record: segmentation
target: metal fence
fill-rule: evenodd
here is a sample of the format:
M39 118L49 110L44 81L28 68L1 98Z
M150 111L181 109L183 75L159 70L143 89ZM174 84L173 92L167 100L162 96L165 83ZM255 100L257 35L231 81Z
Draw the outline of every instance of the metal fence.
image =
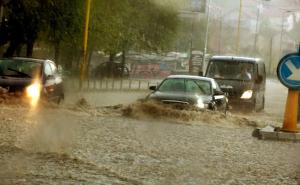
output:
M162 80L144 79L88 79L83 83L82 90L145 90L149 89L149 87L153 85L157 86L161 81ZM79 80L77 79L65 79L64 83L66 88L72 88L79 89Z

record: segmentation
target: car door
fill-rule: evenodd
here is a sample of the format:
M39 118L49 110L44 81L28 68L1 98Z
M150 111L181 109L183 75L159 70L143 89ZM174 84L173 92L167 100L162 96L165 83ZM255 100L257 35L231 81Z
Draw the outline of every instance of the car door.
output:
M54 88L55 94L56 97L60 97L63 96L64 92L63 94L63 81L61 76L58 71L57 67L55 63L51 61L49 61L49 63L51 67L53 74L54 79L54 83L55 89Z
M44 82L45 93L48 99L52 99L56 97L57 91L56 82L54 72L51 67L50 63L47 60L44 64L44 78L45 84Z

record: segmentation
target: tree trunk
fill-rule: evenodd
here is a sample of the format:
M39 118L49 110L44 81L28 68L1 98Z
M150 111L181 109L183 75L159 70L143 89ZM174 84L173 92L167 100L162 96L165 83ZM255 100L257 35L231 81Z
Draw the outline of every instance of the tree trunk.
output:
M11 41L8 48L7 49L3 56L6 57L13 57L14 54L17 48L20 44L21 43L17 40L11 40Z
M26 56L31 58L33 55L33 51L34 43L35 42L31 41L27 43L27 46L26 50L27 48L26 55Z
M113 77L114 76L113 71L113 63L115 58L115 54L114 53L110 53L109 57L108 70L108 77Z
M121 71L121 78L123 78L124 74L125 65L126 61L126 52L124 48L123 47L122 56Z
M16 52L16 56L19 57L21 56L22 50L22 46L24 45L21 44L17 47Z
M90 69L90 65L92 58L93 53L93 49L92 47L88 53L88 61L86 71L87 76L90 77L91 76Z
M56 42L55 41L54 48L54 59L57 65L60 64L60 60L59 62L60 56L60 41Z

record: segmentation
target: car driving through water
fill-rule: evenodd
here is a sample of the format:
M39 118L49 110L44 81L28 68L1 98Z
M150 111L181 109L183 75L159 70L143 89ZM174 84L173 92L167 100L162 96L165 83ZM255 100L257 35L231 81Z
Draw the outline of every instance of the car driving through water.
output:
M159 87L154 86L150 86L150 90L154 91L148 96L148 99L161 101L161 102L169 104L176 104L191 105L195 107L201 109L220 110L227 111L227 105L228 101L226 96L224 92L222 92L219 86L215 80L211 78L195 76L185 75L171 75L162 81L158 86Z
M0 87L5 89L9 92L20 92L26 97L30 99L31 103L36 104L41 97L47 100L54 101L58 103L64 98L63 82L61 77L58 73L57 68L54 62L49 60L45 60L28 58L4 58L0 60Z
M265 69L265 65L263 61L259 59L255 58L242 57L232 56L214 56L210 59L205 76L207 77L214 78L218 83L223 91L229 93L229 101L230 105L234 108L242 108L259 111L264 109L265 99L266 74Z

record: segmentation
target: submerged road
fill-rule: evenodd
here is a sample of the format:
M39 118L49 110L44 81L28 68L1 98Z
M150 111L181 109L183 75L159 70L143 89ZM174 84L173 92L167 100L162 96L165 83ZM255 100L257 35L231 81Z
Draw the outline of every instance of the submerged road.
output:
M25 107L14 104L0 107L0 184L145 184L149 185L164 184L287 184L299 184L299 178L299 143L267 141L262 141L252 137L253 123L265 124L269 123L280 124L286 96L286 89L275 80L268 80L265 112L224 116L212 116L204 114L192 120L181 119L180 114L177 121L169 117L144 117L142 112L137 111L138 118L126 117L122 115L122 109L127 106L103 108L96 108L92 106L85 106L79 107L72 104L78 96L74 95L70 96L65 105L59 108L55 107L42 108L32 111ZM110 105L104 101L114 95L111 104L125 104L133 102L137 98L141 97L146 93L111 93L106 92L102 94L85 94L87 101L94 105ZM187 112L185 114L193 116L196 114Z

